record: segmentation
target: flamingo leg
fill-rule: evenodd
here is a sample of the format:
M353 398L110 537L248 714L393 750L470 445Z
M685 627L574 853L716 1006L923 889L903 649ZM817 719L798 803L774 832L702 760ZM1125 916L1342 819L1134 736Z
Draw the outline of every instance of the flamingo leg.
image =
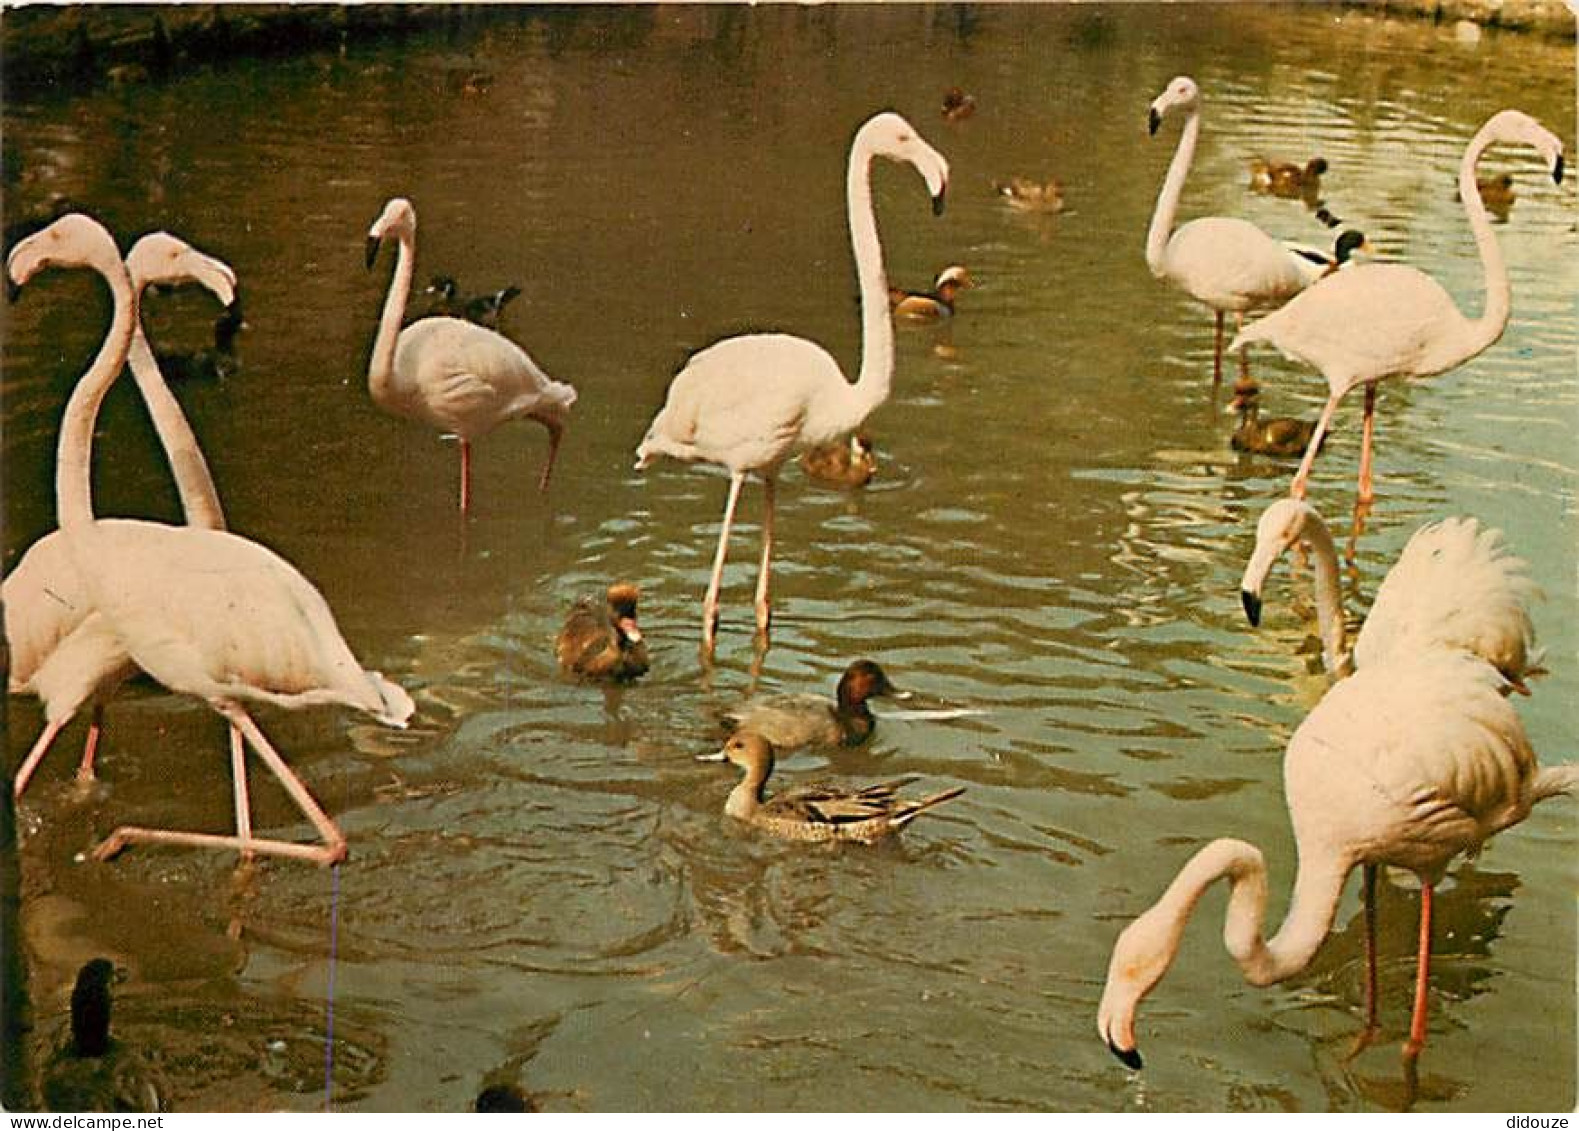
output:
M769 593L776 499L776 477L770 474L764 477L765 510L762 528L762 551L755 597L756 626L759 633L765 639L769 630L771 619Z
M236 726L230 725L229 730L230 746L236 819L236 837L244 842L252 840L250 816L250 803L243 738ZM254 854L248 849L243 849L241 854L243 861L251 860Z
M48 722L21 765L13 779L13 798L20 799L31 777L49 749L56 736L69 719Z
M1224 342L1224 313L1220 310L1215 312L1214 355L1214 377L1213 386L1214 392L1220 385L1222 373L1222 361Z
M1334 392L1326 402L1291 486L1291 497L1302 500L1306 494L1306 484L1315 458L1342 394Z
M715 646L718 618L719 595L729 536L736 507L745 476L745 472L733 472L731 478L716 554L703 608L703 636L702 647L705 655L711 656Z
M95 781L94 762L103 724L103 705L95 702L87 735L84 741L82 758L77 771L76 779L80 784Z
M1373 499L1372 460L1375 403L1377 395L1375 383L1368 383L1365 387L1362 445L1358 476L1358 499L1361 504L1370 504Z
M469 514L471 494L471 442L465 438L460 438L459 442L461 463L461 475L459 505L460 512L464 516Z
M539 483L540 493L547 490L557 454L562 439L564 428L559 422L544 419L543 422L549 433L549 453Z
M1242 345L1239 352L1240 372L1238 387L1243 388L1251 385L1248 357L1248 347ZM1243 313L1235 311L1235 318L1236 336L1243 331Z
M1432 921L1434 890L1432 884L1423 884L1421 891L1420 924L1414 1004L1411 1023L1410 1036L1403 1049L1405 1058L1412 1061L1417 1058L1426 1041L1427 1029L1429 965L1432 930Z
M1362 869L1366 976L1366 1027L1356 1036L1345 1059L1353 1059L1373 1042L1378 1032L1377 1015L1377 990L1378 986L1377 967L1375 898L1378 867L1373 864L1365 864Z
M96 861L108 860L130 844L143 843L237 849L242 852L299 858L326 866L344 860L347 849L345 838L333 821L323 812L299 778L292 772L246 712L236 703L216 699L212 705L238 729L318 832L324 843L315 845L249 836L228 836L129 826L118 827L92 853Z

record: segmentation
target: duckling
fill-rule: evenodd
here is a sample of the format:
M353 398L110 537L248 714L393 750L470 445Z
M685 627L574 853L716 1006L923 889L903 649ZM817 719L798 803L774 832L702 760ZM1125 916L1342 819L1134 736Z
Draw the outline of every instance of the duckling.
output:
M121 972L106 958L96 958L80 967L71 997L70 1037L61 1041L44 1068L42 1095L47 1110L81 1112L162 1112L161 1083L135 1051L110 1036L111 984L121 979Z
M876 721L866 702L872 697L884 696L907 700L911 694L894 687L878 663L863 659L850 663L838 682L835 702L810 694L777 694L756 697L724 716L734 729L759 733L781 752L809 745L857 745L870 738Z
M1477 188L1483 204L1489 212L1502 222L1506 222L1516 197L1513 185L1515 180L1511 174L1504 173L1489 177L1477 178ZM1454 200L1460 200L1460 194L1456 189Z
M1065 208L1061 181L1055 178L1044 183L1017 176L1005 182L993 181L993 190L1004 199L1008 205L1020 211L1050 213L1059 213Z
M725 814L782 838L809 842L850 841L870 844L897 832L922 812L962 794L965 787L957 787L920 799L900 799L895 791L917 779L905 777L852 790L818 784L804 786L764 798L764 787L774 768L773 744L757 732L741 731L730 738L722 750L714 754L697 756L700 761L727 761L745 770L741 781L732 789L725 806Z
M1258 392L1253 386L1238 391L1229 408L1240 414L1240 424L1231 437L1231 446L1238 451L1265 455L1295 457L1302 456L1308 445L1315 427L1314 422L1285 417L1259 420ZM1325 435L1321 447L1325 445Z
M497 329L504 306L522 293L520 288L513 284L489 294L472 297L461 297L456 280L445 275L435 275L423 293L433 296L426 316L445 316L461 318L492 329Z
M948 121L958 121L969 117L975 113L976 105L974 97L958 86L952 86L945 92L942 105L942 114Z
M168 380L226 379L240 371L240 361L236 354L235 340L240 331L247 328L239 302L233 304L220 314L213 323L213 346L186 353L159 353L156 358L162 374Z
M874 445L870 437L864 433L853 433L846 442L836 442L807 450L798 458L802 469L811 478L827 485L852 488L863 487L874 477L877 467Z
M955 311L954 304L959 291L975 285L968 271L964 266L950 265L937 276L932 292L910 292L900 288L890 288L889 298L895 316L915 321L936 321L952 317Z
M1313 198L1319 194L1320 178L1328 170L1328 164L1323 157L1313 157L1303 167L1293 162L1271 161L1257 155L1251 158L1249 165L1250 171L1249 187L1255 191L1289 199Z
M596 598L582 598L571 611L556 641L556 658L563 669L587 678L623 681L635 679L649 670L648 652L636 618L638 588L630 583L620 582L608 586L603 607L598 608Z

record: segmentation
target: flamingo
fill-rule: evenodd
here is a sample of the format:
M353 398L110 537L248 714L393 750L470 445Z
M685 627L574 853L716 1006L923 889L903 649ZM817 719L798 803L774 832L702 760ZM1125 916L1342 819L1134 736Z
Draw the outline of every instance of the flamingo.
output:
M1461 313L1450 296L1430 275L1403 264L1366 263L1338 273L1242 330L1229 348L1238 349L1260 341L1273 345L1287 357L1319 369L1328 383L1329 396L1291 487L1292 496L1303 499L1314 455L1340 400L1357 386L1365 385L1362 449L1358 475L1359 503L1367 506L1373 499L1371 462L1377 382L1393 378L1424 378L1449 371L1480 354L1501 338L1511 311L1511 289L1503 258L1476 184L1476 166L1483 152L1498 143L1527 145L1538 151L1549 165L1555 182L1563 180L1563 147L1561 141L1532 117L1515 110L1503 110L1487 120L1466 146L1459 169L1459 190L1484 271L1486 299L1481 315L1472 321Z
M1141 1068L1133 1024L1140 1001L1155 988L1176 956L1185 924L1205 890L1221 877L1231 884L1223 941L1248 982L1261 987L1288 979L1307 968L1331 927L1346 878L1362 865L1367 898L1374 889L1376 867L1387 864L1415 872L1422 886L1414 1009L1404 1055L1412 1063L1425 1043L1433 891L1455 856L1476 852L1489 837L1526 819L1535 803L1579 788L1579 764L1540 769L1519 718L1502 692L1503 679L1489 664L1465 652L1431 651L1366 668L1332 687L1290 739L1284 762L1285 793L1299 857L1292 902L1278 933L1266 941L1261 934L1267 899L1267 867L1258 848L1238 839L1214 839L1188 861L1156 904L1125 928L1114 947L1097 1017L1098 1032L1126 1066ZM1375 1026L1375 965L1370 963L1367 987L1368 1034ZM1367 939L1374 935L1372 902L1366 898Z
M416 214L409 199L389 199L367 236L367 266L373 267L382 240L392 234L398 242L396 267L379 322L368 373L369 391L375 403L388 412L432 425L459 438L461 461L460 510L464 516L470 511L471 443L506 421L522 418L538 420L549 432L550 448L538 487L546 491L568 415L578 396L573 386L551 379L520 346L498 332L457 317L427 316L401 330L413 278Z
M44 702L46 725L13 779L13 795L19 798L60 731L90 699L94 707L76 779L91 782L96 751L101 737L104 706L122 682L136 671L120 642L102 628L74 568L61 533L54 530L32 545L0 588L11 664L9 683L11 693L34 693ZM129 356L132 375L145 402L174 475L185 518L190 525L219 530L225 527L224 514L207 463L180 405L164 381L139 319L134 331ZM208 288L229 308L235 304L235 275L225 263L177 243L164 233L151 233L138 240L126 257L126 268L137 293L151 283L177 284L196 281Z
M1482 528L1475 518L1450 518L1418 528L1382 582L1351 653L1346 653L1336 550L1330 530L1307 501L1285 498L1271 504L1258 522L1255 548L1241 581L1241 599L1252 627L1260 623L1262 586L1276 561L1289 547L1301 542L1311 549L1314 561L1318 621L1326 670L1335 677L1435 649L1466 650L1494 666L1513 689L1528 695L1526 679L1544 672L1527 603L1541 592L1527 574L1527 563L1509 552L1498 530Z
M103 861L133 842L222 847L331 864L345 858L346 839L253 721L242 702L259 701L290 708L333 703L353 707L390 726L404 727L415 707L403 688L358 665L321 594L288 562L259 544L221 530L138 521L95 522L93 515L90 473L94 424L102 401L126 361L138 320L138 297L110 234L91 217L72 213L16 245L7 261L8 276L18 288L47 266L85 266L98 272L110 286L115 312L106 339L66 405L55 472L60 530L101 632L118 640L133 663L169 689L203 699L235 728L277 778L323 840L317 845L258 837L252 833L244 774L235 780L236 836L224 836L131 826L117 827L93 854Z
M1179 76L1150 104L1148 130L1154 136L1167 115L1176 110L1187 113L1178 146L1163 183L1147 235L1145 259L1154 277L1169 281L1215 311L1214 362L1214 389L1222 378L1224 313L1233 311L1238 326L1245 311L1279 305L1305 289L1320 276L1322 267L1292 252L1255 225L1240 218L1202 217L1173 228L1182 190L1192 162L1200 130L1200 90L1192 78ZM1248 361L1241 351L1241 382L1248 382Z
M854 385L826 349L806 339L783 334L750 334L724 339L695 354L671 382L665 402L636 450L638 471L664 455L686 462L703 461L724 466L731 476L716 555L703 607L703 652L711 657L716 639L719 593L733 515L745 477L754 472L763 479L766 507L755 605L757 630L765 640L770 620L769 585L777 475L783 463L798 452L841 439L859 427L890 394L895 349L882 256L871 198L871 164L879 156L913 165L924 176L936 214L942 211L949 165L901 115L883 111L858 128L850 148L847 179L848 224L860 285L863 359Z

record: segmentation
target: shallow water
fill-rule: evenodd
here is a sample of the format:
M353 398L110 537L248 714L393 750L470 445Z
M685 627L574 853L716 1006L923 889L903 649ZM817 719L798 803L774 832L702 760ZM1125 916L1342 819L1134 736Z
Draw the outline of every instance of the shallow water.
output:
M1218 941L1222 896L1207 896L1176 965L1142 1014L1143 1076L1123 1071L1094 1035L1094 1012L1113 938L1207 837L1234 834L1264 847L1279 917L1294 865L1278 755L1322 690L1307 576L1277 570L1260 631L1248 630L1235 592L1261 508L1285 490L1292 463L1231 452L1232 418L1210 403L1210 317L1146 272L1143 235L1178 126L1147 139L1145 107L1175 73L1192 73L1206 93L1203 134L1182 215L1241 215L1288 239L1329 239L1303 205L1246 191L1249 155L1326 156L1328 206L1478 311L1482 271L1452 188L1461 147L1489 112L1516 104L1574 143L1573 49L1494 32L1467 46L1448 29L1325 8L1079 6L578 9L511 17L368 50L239 63L172 82L6 107L4 128L24 172L7 194L7 221L55 190L89 206L123 237L164 226L237 267L248 316L239 376L179 390L213 463L232 526L286 554L322 589L359 656L414 692L420 715L404 734L326 712L260 717L352 841L339 873L272 861L239 876L225 854L139 849L103 866L76 857L122 820L223 831L231 817L221 724L201 706L135 688L111 708L99 791L84 800L68 785L80 723L31 788L23 810L29 936L43 1040L59 1025L75 965L95 952L126 963L120 1033L156 1051L178 1107L322 1107L327 993L333 984L335 1108L463 1109L486 1080L516 1080L553 1109L1386 1109L1408 1101L1397 1049L1408 1024L1417 893L1388 883L1381 905L1384 1040L1346 1062L1364 1010L1357 879L1311 971L1271 990L1246 987ZM754 680L750 606L761 490L747 489L727 579L716 667L703 669L695 645L725 479L668 462L635 474L631 454L685 354L731 331L775 327L814 337L854 370L859 331L842 202L845 147L858 122L885 105L904 112L953 165L948 212L935 221L913 172L877 170L877 214L893 281L916 288L954 261L978 279L945 329L900 328L893 398L870 420L882 467L864 493L823 490L788 471L780 495L773 641ZM1518 708L1545 760L1566 759L1575 697L1575 236L1572 185L1555 188L1528 152L1488 158L1518 176L1519 201L1498 233L1514 285L1514 316L1501 342L1454 374L1380 396L1378 490L1346 601L1355 617L1414 528L1444 514L1473 514L1501 526L1548 594L1537 620L1552 672ZM1420 1110L1570 1110L1575 1102L1575 814L1559 801L1455 871L1440 896L1430 1035L1413 1101ZM418 280L445 271L472 291L522 284L504 326L581 395L548 495L534 490L547 443L532 424L507 427L477 445L474 520L455 517L455 446L371 406L363 374L390 262L362 269L366 227L393 194L419 209ZM968 791L890 846L830 851L780 844L731 828L720 812L733 775L692 759L717 744L717 715L751 688L823 691L862 654L932 702L986 712L951 722L888 720L864 750L784 758L780 778L922 775L921 787ZM8 312L4 346L6 565L52 524L52 445L59 406L102 335L107 303L83 274L51 272ZM620 576L639 582L654 672L620 694L557 676L551 640L573 598ZM177 517L167 474L129 384L112 394L99 426L98 513ZM1317 465L1311 498L1336 525L1352 505L1358 397ZM1269 412L1315 415L1323 382L1269 353L1256 356ZM201 345L212 304L185 294L149 300L151 327L166 349ZM1070 208L1054 219L1010 213L989 188L1009 174L1062 178ZM281 794L257 781L258 826L308 836ZM15 766L40 722L35 703L14 701L7 747ZM956 82L977 96L976 116L947 124L936 107ZM481 95L459 90L472 70L492 76Z

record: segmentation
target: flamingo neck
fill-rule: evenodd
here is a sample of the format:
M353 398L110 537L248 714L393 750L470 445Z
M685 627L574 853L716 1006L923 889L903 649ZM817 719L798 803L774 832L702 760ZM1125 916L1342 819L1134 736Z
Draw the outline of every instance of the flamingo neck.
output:
M114 268L98 267L110 288L114 305L112 324L90 367L76 385L65 407L58 443L56 475L57 519L62 532L88 532L94 523L91 477L93 431L102 402L125 364L138 322L137 295L122 264L117 263Z
M1462 158L1458 180L1459 192L1483 268L1486 293L1485 303L1480 317L1468 323L1468 333L1463 343L1462 361L1475 356L1497 341L1505 329L1511 313L1511 289L1506 267L1476 180L1476 170L1480 156L1496 140L1488 123L1472 139Z
M849 402L848 427L853 430L890 395L894 360L894 343L886 277L871 195L871 167L873 159L869 147L859 139L851 150L847 175L847 204L849 228L858 277L862 322L862 353L860 369Z
M1352 659L1346 652L1346 633L1342 610L1341 587L1336 548L1329 529L1320 518L1312 513L1307 518L1301 533L1302 540L1310 549L1314 560L1315 590L1318 626L1322 642L1324 666L1330 675L1340 678L1352 673Z
M1166 250L1185 182L1192 163L1200 128L1199 112L1192 109L1182 129L1179 143L1161 188L1148 232L1146 247L1146 261L1154 276L1163 277L1166 273Z
M159 369L155 355L142 328L140 315L135 325L127 359L135 382L145 403L173 474L187 525L222 531L226 525L221 503L208 465L188 420ZM139 281L134 280L134 290L140 293Z
M1305 969L1330 930L1351 862L1340 854L1325 855L1314 861L1301 852L1291 905L1275 935L1264 941L1262 933L1268 894L1266 865L1261 851L1244 841L1220 838L1204 847L1185 865L1154 909L1170 923L1169 960L1176 949L1186 921L1206 889L1219 879L1226 878L1231 886L1223 932L1224 945L1248 982L1261 987L1281 981Z
M370 395L377 401L382 401L389 389L393 372L397 341L408 303L414 272L414 234L404 229L397 232L398 247L395 269L382 311L370 361L368 378Z

